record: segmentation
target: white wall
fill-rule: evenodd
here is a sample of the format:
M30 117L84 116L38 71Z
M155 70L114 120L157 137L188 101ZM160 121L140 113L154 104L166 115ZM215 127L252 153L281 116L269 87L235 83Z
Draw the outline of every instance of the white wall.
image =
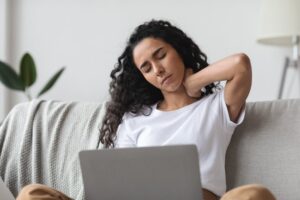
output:
M6 15L7 14L6 9L7 7L6 0L0 0L0 59L6 61L7 61L6 46L6 23L7 18ZM7 90L0 82L0 123L2 118L3 119L5 115L8 111L7 106Z
M253 86L248 101L258 101L275 99L277 95L284 57L290 54L290 49L260 45L255 42L257 32L260 0L226 0L222 1L212 0L190 0L180 1L166 0L162 1L158 0L147 1L143 0L88 0L12 0L12 24L10 28L11 36L10 53L11 63L17 65L23 53L29 51L34 56L38 70L38 80L32 91L35 95L51 76L62 66L68 67L65 72L55 86L42 98L49 99L84 101L103 101L108 95L109 74L118 57L125 46L125 42L134 28L143 21L155 18L167 19L180 27L199 44L200 48L208 55L209 62L213 62L235 52L245 52L251 57L253 69ZM26 100L21 94L13 92L10 107L18 102ZM297 97L299 88L295 87L289 97Z

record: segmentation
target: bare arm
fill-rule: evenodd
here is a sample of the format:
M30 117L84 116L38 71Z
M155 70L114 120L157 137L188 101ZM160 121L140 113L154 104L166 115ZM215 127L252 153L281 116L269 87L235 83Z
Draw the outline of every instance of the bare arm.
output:
M187 76L184 84L188 95L194 97L199 95L199 90L209 84L218 81L226 81L225 89L224 90L225 100L231 120L235 122L237 121L240 112L245 103L247 97L250 91L252 78L251 65L250 60L246 54L240 53L225 58L210 65L204 69L194 74Z

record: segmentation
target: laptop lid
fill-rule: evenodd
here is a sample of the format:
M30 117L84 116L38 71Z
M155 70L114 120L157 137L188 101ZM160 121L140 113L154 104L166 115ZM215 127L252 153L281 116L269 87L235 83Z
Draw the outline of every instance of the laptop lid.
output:
M195 145L176 145L172 146L146 147L93 150L83 151L79 153L81 167L86 196L87 200L96 200L100 199L107 200L114 200L118 199L127 200L183 200L202 200L202 193L199 168L198 153Z

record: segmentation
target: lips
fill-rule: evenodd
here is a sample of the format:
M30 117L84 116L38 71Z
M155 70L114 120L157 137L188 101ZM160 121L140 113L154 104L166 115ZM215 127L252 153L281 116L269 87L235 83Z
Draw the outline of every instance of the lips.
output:
M162 80L161 85L162 85L173 75L169 75L167 76Z

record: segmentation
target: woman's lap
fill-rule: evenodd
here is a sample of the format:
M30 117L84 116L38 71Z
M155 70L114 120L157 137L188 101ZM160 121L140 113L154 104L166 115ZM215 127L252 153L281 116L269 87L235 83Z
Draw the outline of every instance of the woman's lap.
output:
M235 188L225 193L220 199L221 200L275 200L275 198L273 194L265 187L261 185L257 184L249 184L251 185L246 185ZM71 198L59 191L44 185L40 184L31 184L24 187L19 194L16 200L67 200L71 200Z

